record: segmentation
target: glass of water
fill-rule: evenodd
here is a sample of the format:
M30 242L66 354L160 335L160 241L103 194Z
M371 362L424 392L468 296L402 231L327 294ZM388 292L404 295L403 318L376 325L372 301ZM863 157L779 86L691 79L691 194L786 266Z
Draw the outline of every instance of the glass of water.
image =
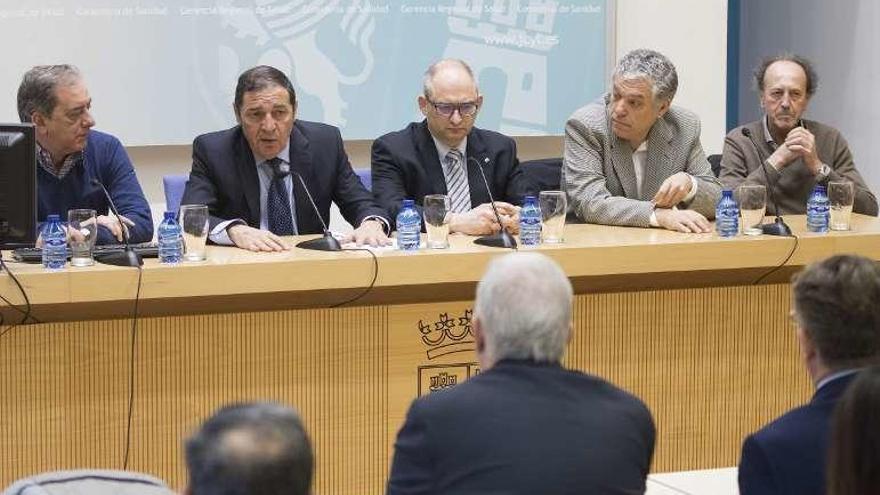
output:
M425 195L423 205L423 211L427 233L427 239L426 244L429 249L444 249L449 247L448 238L449 231L448 214L450 210L450 202L448 196L441 194Z
M543 191L539 193L539 205L542 215L542 242L546 244L562 243L564 239L563 234L567 210L567 199L564 191Z
M743 233L746 235L758 235L762 234L762 225L766 210L766 187L763 185L743 185L737 191L739 205L742 218Z
M89 266L94 265L93 252L97 237L97 228L96 211L92 209L72 209L68 211L68 227L67 232L68 244L71 258L70 261L71 266L78 267Z
M830 229L840 231L849 230L854 199L854 190L852 182L834 181L828 182L828 193L830 209Z
M183 257L185 261L202 261L206 260L206 243L209 231L209 222L208 207L205 205L181 205L179 216L183 234L184 245L185 249Z

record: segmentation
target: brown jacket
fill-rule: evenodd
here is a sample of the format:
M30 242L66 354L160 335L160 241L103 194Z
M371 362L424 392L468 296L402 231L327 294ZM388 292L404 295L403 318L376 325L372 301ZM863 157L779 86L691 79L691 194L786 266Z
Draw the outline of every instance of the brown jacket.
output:
M731 130L725 139L719 177L725 189L735 189L744 184L759 184L767 186L767 181L760 166L774 151L765 140L762 119ZM814 136L819 159L831 168L831 173L824 182L845 180L854 183L854 212L875 216L879 213L877 200L856 169L847 143L839 131L829 126L810 120L803 120L804 125ZM779 171L767 164L766 170L774 187L773 192L779 204L779 214L805 214L807 198L818 181L800 157ZM761 153L760 158L751 142L741 133L744 127L749 129L752 137ZM768 189L767 214L775 214L775 209Z

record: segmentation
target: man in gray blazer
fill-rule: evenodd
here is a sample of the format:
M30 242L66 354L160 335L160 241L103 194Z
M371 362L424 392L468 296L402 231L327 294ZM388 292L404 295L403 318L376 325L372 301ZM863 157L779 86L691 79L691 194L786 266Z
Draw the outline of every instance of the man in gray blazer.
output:
M615 225L664 228L685 233L709 232L716 203L720 196L721 186L713 174L700 143L700 122L696 115L682 108L670 106L678 85L676 69L666 56L652 50L638 49L626 54L617 65L612 78L612 92L576 111L566 124L562 181L575 214L586 222Z

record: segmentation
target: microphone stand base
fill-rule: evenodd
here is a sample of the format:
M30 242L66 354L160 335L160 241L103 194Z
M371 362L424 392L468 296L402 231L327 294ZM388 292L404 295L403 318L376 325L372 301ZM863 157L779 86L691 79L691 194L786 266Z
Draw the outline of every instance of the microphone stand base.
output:
M764 235L779 236L792 236L792 233L788 225L784 223L783 218L777 217L774 223L764 224L762 226L762 232Z
M474 240L475 244L491 247L513 249L517 249L517 243L514 237L509 234L506 230L502 230L500 233L481 237Z
M127 249L121 252L106 255L94 258L97 262L110 265L117 266L138 267L143 265L143 260L141 256L132 249Z
M323 251L341 251L342 249L340 243L331 234L327 233L322 237L300 242L295 246L303 249Z

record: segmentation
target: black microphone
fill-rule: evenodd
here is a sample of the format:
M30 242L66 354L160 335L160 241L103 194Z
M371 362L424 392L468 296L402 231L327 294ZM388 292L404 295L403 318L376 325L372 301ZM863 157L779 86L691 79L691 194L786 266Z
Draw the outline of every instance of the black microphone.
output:
M143 265L143 261L140 255L131 246L127 227L123 224L121 216L113 201L111 196L106 188L101 181L96 178L92 178L90 182L94 186L99 187L102 191L109 204L110 209L117 218L122 234L125 247L124 251L105 255L98 257L96 255L96 261L106 264L117 266L121 266L138 267Z
M766 169L766 159L754 139L749 128L743 127L741 130L742 135L748 138L755 150L761 162L761 167L767 183L767 189L769 190L770 198L774 205L774 213L775 219L774 223L762 225L762 233L767 235L782 236L791 236L792 232L779 214L778 211L779 206L776 200L774 191L776 186L771 182L769 175Z
M309 200L314 212L322 225L323 231L323 237L300 242L296 246L303 249L326 251L338 251L342 250L341 246L337 239L332 236L317 207L302 176L296 171L290 170L290 173L298 179Z
M483 246L517 249L517 244L515 239L507 230L502 221L489 186L488 181L481 165L490 163L488 157L483 157L483 164L479 163L474 157L468 157L468 162L473 161L476 165L479 171L489 196L491 206L501 229L499 233L477 238L474 242Z

